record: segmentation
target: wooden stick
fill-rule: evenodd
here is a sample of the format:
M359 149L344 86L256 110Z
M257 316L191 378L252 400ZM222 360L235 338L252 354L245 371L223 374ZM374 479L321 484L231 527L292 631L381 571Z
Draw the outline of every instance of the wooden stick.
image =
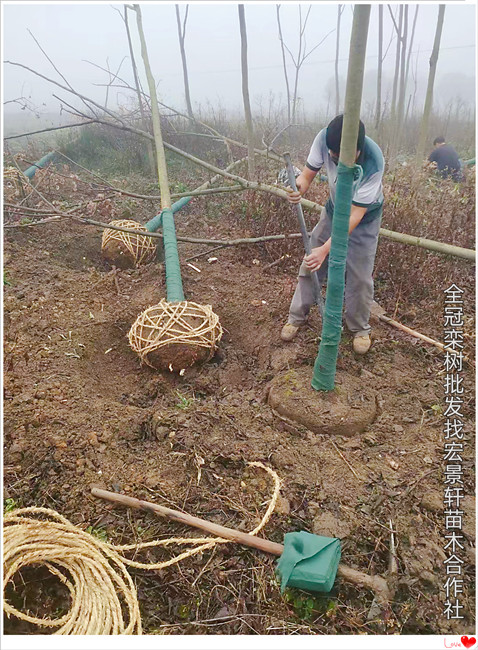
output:
M236 530L213 523L188 514L149 502L108 491L97 488L92 488L91 492L93 496L100 498L125 506L146 511L204 531L216 536L226 539L279 556L281 555L284 549L283 545L279 544Z
M90 492L94 496L121 505L149 512L199 529L217 536L278 556L282 554L285 546L237 530L218 525L188 514L135 498L93 487ZM385 608L391 600L391 592L385 579L379 576L371 576L340 563L336 574L344 580L360 587L367 587L374 592L378 603Z
M423 334L408 327L389 317L384 314L378 314L378 318L382 321L391 325L396 328L433 345L442 351L446 350L443 344ZM453 353L456 351L452 350L450 351Z

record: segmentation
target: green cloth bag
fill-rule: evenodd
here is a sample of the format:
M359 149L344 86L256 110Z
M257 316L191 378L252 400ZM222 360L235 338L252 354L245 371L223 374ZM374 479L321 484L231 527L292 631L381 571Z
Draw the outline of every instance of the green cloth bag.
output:
M276 570L281 580L281 593L288 587L294 587L308 591L329 592L333 587L341 555L341 543L339 539L321 536L301 531L286 534L284 540L284 550L278 561Z

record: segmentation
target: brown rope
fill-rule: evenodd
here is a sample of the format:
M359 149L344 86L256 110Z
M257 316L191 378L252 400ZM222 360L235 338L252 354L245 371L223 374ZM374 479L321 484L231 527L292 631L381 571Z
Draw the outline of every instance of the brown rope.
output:
M55 635L76 635L93 634L100 635L123 634L142 634L141 620L136 590L125 565L140 569L157 570L170 566L216 545L231 542L222 538L171 538L142 543L116 546L102 541L74 525L55 511L45 508L30 507L12 511L4 515L4 557L3 606L7 616L13 616L41 627L56 627ZM5 589L15 574L23 568L32 565L44 565L68 588L71 600L69 612L58 619L40 618L25 613L10 605L5 598ZM135 551L156 546L166 547L173 544L188 545L193 547L166 561L147 564L130 560L123 555L122 551ZM259 462L249 462L250 466L263 468L274 480L274 490L268 508L261 521L250 534L255 536L266 525L275 508L280 490L280 480L275 471ZM122 612L127 611L127 621Z

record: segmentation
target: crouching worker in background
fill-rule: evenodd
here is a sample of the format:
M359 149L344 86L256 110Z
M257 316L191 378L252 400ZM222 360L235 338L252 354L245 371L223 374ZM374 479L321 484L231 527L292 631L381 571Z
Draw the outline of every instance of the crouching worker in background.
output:
M349 225L349 239L346 266L345 309L345 319L348 329L354 334L353 349L358 354L366 354L371 344L369 320L374 291L372 278L382 213L383 201L382 180L384 169L384 160L381 150L375 142L365 135L365 127L360 120L356 163L362 167L363 173L354 186ZM289 202L298 204L321 168L325 165L329 186L329 196L319 221L311 233L311 255L305 256L300 268L298 282L290 307L288 321L282 329L281 340L291 341L296 335L300 326L305 323L314 300L313 286L310 273L317 270L321 285L327 276L328 256L331 246L331 235L343 119L343 114L333 119L327 127L321 130L314 140L305 167L296 181L298 192L289 189Z
M433 143L435 148L428 157L428 162L436 165L437 173L443 178L451 178L456 182L460 182L463 180L463 176L460 162L457 153L453 147L445 142L444 137L436 137Z

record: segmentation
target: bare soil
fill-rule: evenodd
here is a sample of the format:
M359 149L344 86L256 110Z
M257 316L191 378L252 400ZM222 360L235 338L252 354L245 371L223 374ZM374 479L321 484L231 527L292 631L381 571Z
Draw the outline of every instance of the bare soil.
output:
M164 271L160 262L135 270L111 270L100 254L101 232L67 221L6 231L5 262L10 283L4 290L4 408L5 495L17 506L47 506L59 511L77 525L100 531L115 544L195 532L145 514L116 509L89 496L93 485L167 505L228 526L250 531L263 515L271 489L269 477L245 464L258 459L274 468L283 480L282 497L264 535L280 543L286 531L303 530L343 538L342 561L362 571L385 575L389 567L390 519L397 536L399 572L391 616L386 623L372 614L372 593L338 581L331 595L311 597L295 590L281 595L274 574L274 558L230 544L156 573L134 571L146 634L207 634L374 633L431 634L469 632L474 626L474 533L472 369L467 368L467 435L465 521L466 558L463 621L451 624L443 614L444 555L443 494L443 369L441 353L379 322L374 323L372 348L364 358L353 355L350 336L344 333L338 370L372 387L377 394L377 414L365 431L343 437L314 434L275 415L265 400L272 379L289 368L311 373L318 346L319 319L315 314L293 343L282 344L279 335L295 285L295 276L278 265L265 271L277 252L270 247L222 249L213 253L218 262L207 263L208 254L193 261L200 273L183 262L183 280L187 299L214 306L225 332L216 355L207 363L188 369L183 377L144 366L128 345L127 332L139 313L165 296ZM178 232L216 238L247 235L232 208L214 219L211 206L226 205L228 198L188 207L178 218ZM5 633L33 633L30 625L6 619ZM38 601L43 593L30 573L23 588ZM181 244L182 261L204 248ZM438 324L442 315L434 311L427 318ZM52 589L45 580L43 594Z

